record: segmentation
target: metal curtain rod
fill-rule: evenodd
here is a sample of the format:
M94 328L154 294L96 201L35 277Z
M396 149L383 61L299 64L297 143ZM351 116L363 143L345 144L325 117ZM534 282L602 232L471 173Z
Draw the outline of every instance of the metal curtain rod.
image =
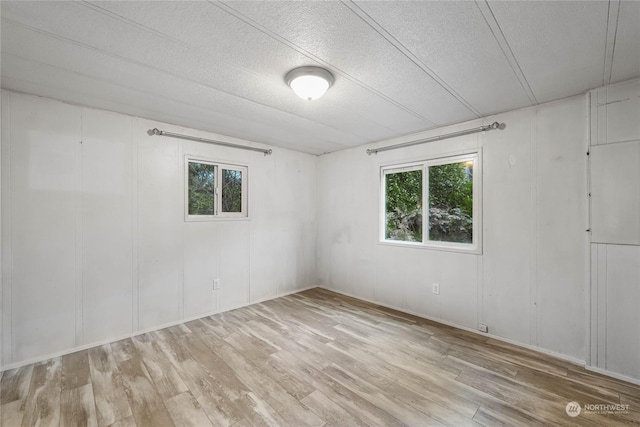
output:
M261 152L265 155L272 155L272 149L264 149L253 147L236 144L220 141L196 137L185 135L178 134L164 131L155 128L148 131L148 135L156 135L172 137L188 140L213 144L229 147L253 151Z
M367 155L376 154L379 152L397 149L411 146L435 141L449 138L471 134L496 129L503 129L507 126L503 123L495 122L489 125L479 127L441 135L419 140L373 149L366 149Z

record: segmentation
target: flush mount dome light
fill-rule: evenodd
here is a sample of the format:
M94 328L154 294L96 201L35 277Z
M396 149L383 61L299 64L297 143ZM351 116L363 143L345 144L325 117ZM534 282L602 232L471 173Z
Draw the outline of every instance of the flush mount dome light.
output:
M323 68L312 66L306 66L292 69L285 77L285 81L300 98L307 100L313 100L321 97L334 82L334 77L329 71Z

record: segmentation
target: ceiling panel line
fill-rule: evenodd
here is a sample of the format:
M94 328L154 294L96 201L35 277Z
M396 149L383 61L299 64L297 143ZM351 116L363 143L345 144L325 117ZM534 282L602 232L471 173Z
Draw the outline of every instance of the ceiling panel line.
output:
M4 56L17 58L22 60L31 62L42 66L72 74L83 78L88 79L105 84L115 85L128 91L139 93L142 96L151 96L205 112L210 111L203 106L191 104L172 98L166 96L159 92L153 92L142 90L138 87L124 85L118 81L114 81L63 68L49 63L38 61L7 52L3 52ZM346 135L350 133L326 124L308 119L308 118L296 116L301 120L313 123L317 125L334 131ZM342 148L348 148L344 144L331 140L324 141ZM215 127L210 124L205 127L211 132L216 133ZM274 143L252 139L252 141L260 143L275 145ZM351 134L364 142L367 138L359 135ZM224 116L226 115L223 111L217 111L214 113ZM117 102L117 99L105 99L112 102ZM6 76L2 78L11 78L14 80L20 80L14 77L8 77ZM227 134L226 136L241 138L241 137ZM280 111L284 114L292 114L285 111L275 110ZM171 123L180 126L180 123ZM153 120L150 116L146 118ZM91 107L95 109L101 107ZM23 81L28 83L27 79ZM64 89L60 86L59 89ZM234 116L227 116L232 118Z
M0 1L2 5L2 86L6 89L184 126L316 154L364 144L381 135L388 140L439 126L559 99L640 76L640 1L600 0L590 2L473 0L473 4L444 1L374 1L360 0L247 2L230 0L141 2L112 2L101 0L76 0L56 2ZM287 70L302 65L324 66L335 73L337 84L320 103L300 102L283 80Z
M170 35L123 16L85 0L82 0L79 4L88 8L95 12L116 20L124 24L132 26L137 29L162 38L170 42L187 49L192 52L200 53L204 56L209 56L211 53L189 43L187 43ZM218 59L216 61L225 64L231 68L237 69L248 74L258 78L270 84L277 84L271 78L236 63ZM219 88L213 88L232 96L252 102L258 105L269 107L275 110L298 117L305 120L310 120L309 118L299 115L287 110L283 110L279 108L256 101ZM311 120L321 125L326 126L340 132L345 132L345 131L326 125L322 122ZM363 121L370 122L368 118L358 114ZM379 123L375 124L389 130L393 129ZM361 139L364 136L357 134L353 134ZM212 87L207 85L205 87Z
M419 68L453 97L462 104L478 118L483 115L468 102L464 98L433 70L432 70L423 62L409 49L405 46L394 36L386 30L372 17L351 0L343 1L341 3L348 8L382 37L395 48L399 51Z
M155 29L147 26L106 9L87 1L83 1L79 4L88 8L97 13L107 16L120 22L134 27L137 29L162 38L177 45L195 52L201 53L204 55L209 55L209 53L197 47ZM247 73L264 80L271 82L267 77L243 66L226 60L221 60L217 59L217 61Z
M209 56L210 53L198 47L169 35L163 32L147 26L139 22L135 21L85 0L82 0L79 4L88 8L95 12L116 20L124 24L132 26L137 29L162 38L170 42L194 52L200 53L204 56ZM272 79L236 63L217 59L218 62L228 65L230 68L234 68L260 79L270 84L277 84ZM257 103L257 105L268 106L278 111L296 116L306 120L310 120L309 118L275 107L261 103L250 98L243 97L219 88L214 88L226 94ZM372 122L367 117L357 114L363 121ZM391 130L393 130L379 123L374 123L379 126ZM324 122L315 121L316 123L324 125ZM364 137L361 135L354 135L358 137Z
M531 88L529 83L516 58L500 26L495 17L487 0L476 0L476 4L484 18L499 46L529 99L533 105L537 105L538 103L537 99Z
M125 17L102 7L92 2L85 0L80 0L77 4L92 10L92 11L133 26L140 30L147 32L171 42L178 44L184 47L190 47L189 45L162 32Z
M211 129L210 125L197 119L188 118L198 124L186 124L172 118L177 116L168 116L162 112L158 117L158 112L149 110L143 107L146 113L134 113L124 112L116 108L106 107L98 107L70 99L65 99L58 97L45 94L36 96L56 100L78 106L84 108L97 109L125 115L155 122L159 122L179 127L191 129L197 131L212 133L222 136L286 149L299 151L315 155L323 154L313 146L295 147L290 144L285 142L279 145L275 143L262 141L228 133L223 133L219 130ZM165 97L161 95L127 88L133 92L154 96L177 104L181 104L194 109L205 110L204 107L187 104L181 101ZM5 77L5 79L12 81L21 82L33 86L42 86L42 83L36 83L30 80L24 80L14 77ZM82 96L83 92L72 90L59 86L55 86L48 84L45 86L77 95ZM79 76L83 77L107 84L112 84L112 82L79 73L74 73ZM331 144L336 147L335 150L341 150L349 147L331 140L327 140L323 143ZM29 95L34 95L33 91L27 91L11 89L6 89L18 93L23 93ZM102 97L101 99L110 103L119 103L118 99L111 99ZM45 67L58 68L50 64L39 63Z
M288 111L241 96L235 94L177 74L140 62L95 47L63 36L46 31L6 18L1 18L2 22L17 26L60 41L91 50L97 53L131 64L173 77L202 87L206 89L216 91L235 98L258 105L262 107L295 117L301 120L309 121L341 133L349 133L325 123L307 118L298 114ZM43 64L57 68L54 64ZM353 135L359 138L365 138L361 135ZM80 74L68 69L65 69L69 72ZM12 55L8 53L3 52L3 55Z
M222 134L218 132L207 130L207 124L195 119L201 125L188 125L167 117L163 114L157 115L157 112L142 108L146 112L133 114L134 113L124 112L118 109L104 106L98 107L72 100L73 96L81 96L85 93L74 90L69 90L61 86L55 86L51 84L46 84L47 88L64 91L72 96L65 99L47 94L43 94L34 95L33 91L28 91L12 89L5 89L13 92L46 98L81 107L106 111L118 114L123 114L128 116L167 124L180 127L193 129L199 131L213 133L231 138L242 139L252 142L268 145L274 145L227 134ZM24 83L29 86L43 86L39 83L14 77L5 77L4 79L14 82ZM182 104L191 108L202 109L202 108L164 97L154 93L151 95L168 100L177 104ZM91 76L81 75L80 73L74 73L84 77L108 84L113 83ZM100 101L106 101L109 103L120 103L115 99L100 97ZM57 68L49 64L40 64L46 67ZM136 92L149 95L150 94L132 89L132 92Z
M188 104L182 101L172 98L168 98L160 92L152 92L143 90L138 87L128 85L124 85L118 82L102 78L61 67L48 63L43 62L11 53L3 52L3 55L9 57L13 57L42 66L67 73L70 73L76 76L102 83L112 85L116 85L129 91L136 92L142 95L155 97L196 109L206 110L204 107L192 104ZM17 77L9 77L15 80L19 80ZM115 99L106 99L110 101L118 101ZM222 112L215 112L219 114L224 115ZM257 143L261 141L253 141ZM25 82L29 82L26 79Z
M613 63L614 56L620 8L620 0L611 0L609 3L607 21L607 28L605 44L605 51L603 65L603 75L602 84L607 85L611 83Z
M1 18L2 22L20 27L48 37L56 39L62 42L90 50L103 55L131 64L158 72L203 86L209 89L215 90L228 95L233 96L267 107L281 111L268 105L264 104L238 96L218 88L212 87L205 84L154 66L111 52L96 47L67 37L37 28L31 26L20 22L14 21L8 18Z
M307 57L311 60L325 67L330 68L334 72L356 84L386 101L419 119L426 122L427 127L436 127L440 125L434 121L398 102L381 92L370 86L343 70L317 56L265 27L227 4L223 2L215 2L208 0L208 3L213 6L225 11L239 20L279 42L295 50L299 53Z

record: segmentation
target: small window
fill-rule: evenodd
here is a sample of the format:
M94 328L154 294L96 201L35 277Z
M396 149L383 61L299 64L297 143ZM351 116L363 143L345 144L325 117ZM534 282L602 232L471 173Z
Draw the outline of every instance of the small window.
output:
M479 252L480 246L480 153L473 153L465 155L427 160L410 164L382 167L382 242L403 243L451 250Z
M220 217L247 217L247 167L223 164L203 160L187 158L186 167L187 182L186 195L186 220L205 220Z

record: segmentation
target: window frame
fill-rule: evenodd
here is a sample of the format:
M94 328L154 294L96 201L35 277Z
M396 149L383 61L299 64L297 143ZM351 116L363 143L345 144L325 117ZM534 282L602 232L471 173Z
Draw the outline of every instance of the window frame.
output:
M227 163L197 156L186 155L184 163L185 182L184 187L184 217L186 222L196 222L226 220L239 220L248 219L248 166L246 165ZM193 215L189 213L189 163L197 163L210 165L214 166L215 180L214 207L214 215ZM228 170L239 171L242 173L241 192L241 212L221 212L222 200L222 170Z
M380 165L379 236L379 244L406 247L476 254L482 254L482 149L476 149L468 151L421 158L420 160L384 164ZM473 186L473 222L472 243L447 242L428 240L429 232L429 167L462 162L474 161L472 182ZM414 170L422 170L422 242L416 242L386 239L386 175L390 173L407 172Z

